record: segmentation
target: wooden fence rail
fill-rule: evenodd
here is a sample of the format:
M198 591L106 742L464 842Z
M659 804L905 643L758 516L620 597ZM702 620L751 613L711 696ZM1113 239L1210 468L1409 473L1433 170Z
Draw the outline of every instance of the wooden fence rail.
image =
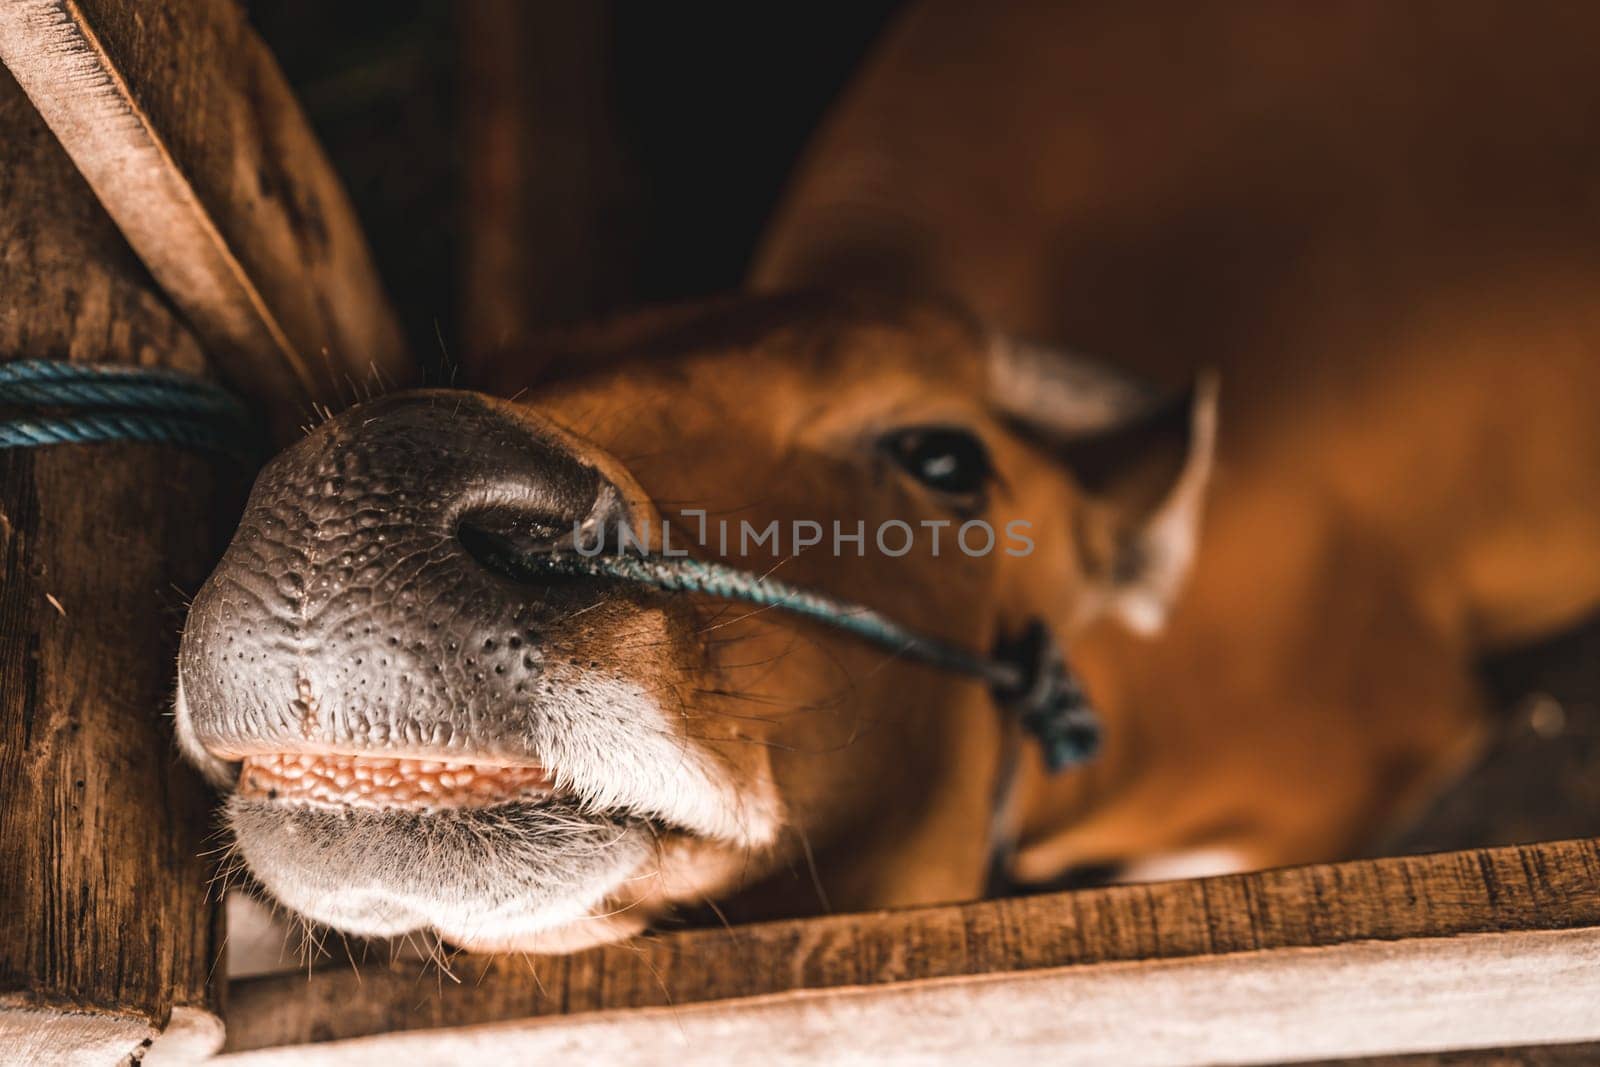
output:
M1259 1062L1600 1039L1600 845L1584 841L1305 867L1217 878L671 934L565 957L460 957L447 965L344 966L235 983L230 993L227 1046L241 1064L304 1062L314 1052L330 1063L468 1062L487 1053L525 1061L577 1051L601 1061L779 1063L883 1058L914 1062L966 1047L1004 1063L1025 1055L1046 1062L1149 1064Z

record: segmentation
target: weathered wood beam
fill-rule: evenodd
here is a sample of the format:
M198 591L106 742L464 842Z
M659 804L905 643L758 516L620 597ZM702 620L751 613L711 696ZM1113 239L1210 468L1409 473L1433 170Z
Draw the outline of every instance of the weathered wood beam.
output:
M450 961L448 976L416 963L329 969L235 983L230 991L228 1047L244 1062L377 1063L384 1057L457 1062L479 1049L526 1061L576 1047L601 1060L667 1064L684 1056L781 1063L816 1055L843 1060L888 1049L912 1057L954 1047L982 1047L995 1056L1048 1054L1047 1062L1082 1062L1112 1055L1121 1063L1253 1062L1521 1043L1592 1040L1600 1033L1600 847L1590 840L1545 845L1297 868L1218 878L672 934L566 957L463 957ZM1511 995L1536 982L1537 995Z
M458 6L462 79L461 106L464 188L461 287L463 366L470 377L480 356L514 348L538 329L566 325L613 310L626 298L634 250L625 238L627 211L622 164L609 103L608 36L612 5L602 0L567 0L534 5L518 0L478 0Z
M281 433L308 420L315 404L341 406L377 385L407 382L413 368L350 205L275 62L231 0L12 0L0 6L0 60L15 76L157 282L184 315L226 379L270 413Z
M212 559L217 478L208 459L163 448L131 444L0 452L0 1061L23 1063L115 1063L135 1052L175 1017L221 1041L209 979L216 954L214 912L207 899L209 798L177 757L166 722L183 591L196 589ZM33 358L157 365L206 374L200 345L170 307L16 83L0 69L0 361Z
M1489 1048L1466 1051L1449 1051L1309 1062L1299 1061L1299 1067L1591 1067L1600 1061L1600 1043L1583 1042L1574 1044L1538 1045Z

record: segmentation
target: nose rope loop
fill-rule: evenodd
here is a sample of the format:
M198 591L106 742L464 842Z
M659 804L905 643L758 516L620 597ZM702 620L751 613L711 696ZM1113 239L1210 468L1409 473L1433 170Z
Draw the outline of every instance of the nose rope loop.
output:
M34 360L0 363L0 449L33 448L62 444L91 444L125 442L161 444L217 454L244 461L255 453L251 421L244 406L226 390L186 374L160 368ZM23 414L5 414L3 409L25 409Z
M997 702L1041 743L1045 763L1057 772L1090 759L1100 746L1100 722L1047 625L1035 621L1020 640L1000 645L994 655L982 656L910 629L872 608L727 565L685 557L508 552L501 562L529 577L541 573L613 579L669 592L699 594L781 610L831 626L911 659L951 672L978 677L987 683Z

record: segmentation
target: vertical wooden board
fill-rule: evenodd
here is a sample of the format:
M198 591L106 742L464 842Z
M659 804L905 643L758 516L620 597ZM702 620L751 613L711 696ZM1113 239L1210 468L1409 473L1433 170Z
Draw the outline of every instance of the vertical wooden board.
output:
M268 408L281 434L307 419L313 403L341 405L373 386L408 382L413 367L346 196L272 58L231 0L17 0L0 6L0 58L22 85L139 257L195 330L224 377Z
M626 205L622 160L608 98L611 84L607 47L612 5L602 0L575 0L530 4L517 0L475 0L459 7L462 81L461 102L464 180L461 298L465 369L471 374L476 357L514 347L537 329L565 325L614 309L625 294L634 251L624 238Z
M129 445L0 450L0 1012L0 1027L36 1058L52 1048L65 1060L125 1039L130 1053L178 1007L215 1009L208 983L216 948L204 858L210 802L202 786L177 758L166 719L184 589L196 588L211 560L216 478L210 459L167 449ZM0 73L0 359L47 358L205 369L199 346L176 317L14 81Z

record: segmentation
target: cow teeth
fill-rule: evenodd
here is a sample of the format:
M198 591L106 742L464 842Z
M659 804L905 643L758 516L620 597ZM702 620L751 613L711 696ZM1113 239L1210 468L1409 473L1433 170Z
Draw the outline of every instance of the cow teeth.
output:
M480 764L465 762L301 753L258 755L244 758L237 788L239 795L271 799L283 803L338 808L422 810L471 807L478 808L550 796L554 787L553 777L541 767Z

